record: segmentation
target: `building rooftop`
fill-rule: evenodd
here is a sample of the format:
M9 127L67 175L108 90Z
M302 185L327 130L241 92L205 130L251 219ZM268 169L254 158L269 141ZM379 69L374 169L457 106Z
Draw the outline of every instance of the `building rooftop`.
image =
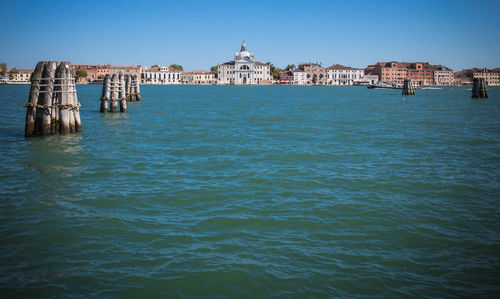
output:
M361 70L363 69L349 67L338 64L334 64L336 65L333 65L327 68L329 70Z
M20 73L27 73L27 72L31 73L35 70L33 69L15 69ZM6 73L8 73L13 69L8 69L7 68Z

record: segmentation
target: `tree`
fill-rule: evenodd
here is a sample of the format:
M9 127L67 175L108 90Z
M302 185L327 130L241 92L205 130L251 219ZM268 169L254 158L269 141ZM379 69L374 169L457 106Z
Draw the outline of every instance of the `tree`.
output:
M219 77L218 76L218 66L211 66L210 71L214 73L215 74L215 78Z
M170 67L177 69L181 71L183 71L183 67L180 65L175 64L171 64Z
M102 74L98 76L98 79L104 79L105 77L106 76Z
M0 65L0 74L1 76L5 76L5 75L7 72L7 64L5 62L1 62Z
M81 69L77 70L76 69L75 75L76 73L77 78L82 78L87 77L87 72L84 70L79 70Z
M160 66L156 64L151 67L158 67Z
M270 66L270 73L275 81L276 80L279 78L279 72L283 71L282 70L282 69L275 67L272 63L268 62L266 64Z
M290 71L296 69L296 66L293 64L288 64L285 69L285 70Z
M14 68L10 70L9 73L9 80L12 80L14 76L14 75L19 73L17 69L15 68Z

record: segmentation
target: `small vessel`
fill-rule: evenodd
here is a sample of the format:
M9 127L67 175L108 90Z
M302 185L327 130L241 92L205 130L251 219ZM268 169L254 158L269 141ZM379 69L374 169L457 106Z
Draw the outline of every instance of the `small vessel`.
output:
M367 88L370 89L392 89L394 88L392 83L391 83L377 82L379 83L368 85Z
M399 83L387 82L379 82L375 84L368 85L367 88L372 89L403 89L403 84ZM415 89L419 89L422 88L418 85L414 83L414 87Z

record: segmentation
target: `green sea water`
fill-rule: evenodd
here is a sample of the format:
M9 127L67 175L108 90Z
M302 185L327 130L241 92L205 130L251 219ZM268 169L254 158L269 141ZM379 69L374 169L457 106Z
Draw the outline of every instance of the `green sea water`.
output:
M258 297L306 298L313 297L500 297L500 88L489 87L490 99L472 100L470 87L449 87L433 90L418 90L415 96L402 97L399 90L369 90L364 87L309 87L287 86L251 87L223 86L142 86L143 102L129 103L127 113L99 114L101 86L78 86L83 132L79 134L27 139L23 138L25 107L30 86L0 86L0 297L105 297L214 297L221 298Z

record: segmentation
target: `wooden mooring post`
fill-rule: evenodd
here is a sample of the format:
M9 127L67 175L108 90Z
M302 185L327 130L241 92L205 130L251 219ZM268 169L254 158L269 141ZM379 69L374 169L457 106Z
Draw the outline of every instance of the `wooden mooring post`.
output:
M137 79L137 75L135 75L136 79L136 101L141 101L142 97L142 95L140 91L140 82L138 78Z
M74 72L69 62L41 61L37 63L31 78L31 86L27 104L25 105L27 109L25 127L25 137L48 135L60 133L64 134L77 132L81 132L82 128L79 110L80 104L77 98Z
M110 100L110 107L109 112L117 112L118 100L119 83L118 76L115 74L114 73L111 77L110 90L110 95L111 93Z
M134 97L135 97L135 101L141 101L142 96L140 92L140 84L137 75L127 75L126 80L126 92L128 101L134 101Z
M402 95L415 95L415 89L413 83L410 79L405 79L404 81Z
M110 90L110 78L108 74L104 77L103 84L101 100L100 112L102 113L107 112L109 108Z
M485 79L483 78L474 78L473 81L472 94L472 98L488 98L488 91Z
M118 100L120 103L120 112L127 112L127 101L133 101L135 96L136 101L141 101L140 86L136 75L120 74L114 74L112 75L106 75L103 81L100 112L103 113L108 111L108 100L109 102L109 112L117 112L118 108Z
M126 89L124 76L121 73L118 77L119 83L119 95L118 95L120 103L120 112L126 112L127 108L127 104Z

